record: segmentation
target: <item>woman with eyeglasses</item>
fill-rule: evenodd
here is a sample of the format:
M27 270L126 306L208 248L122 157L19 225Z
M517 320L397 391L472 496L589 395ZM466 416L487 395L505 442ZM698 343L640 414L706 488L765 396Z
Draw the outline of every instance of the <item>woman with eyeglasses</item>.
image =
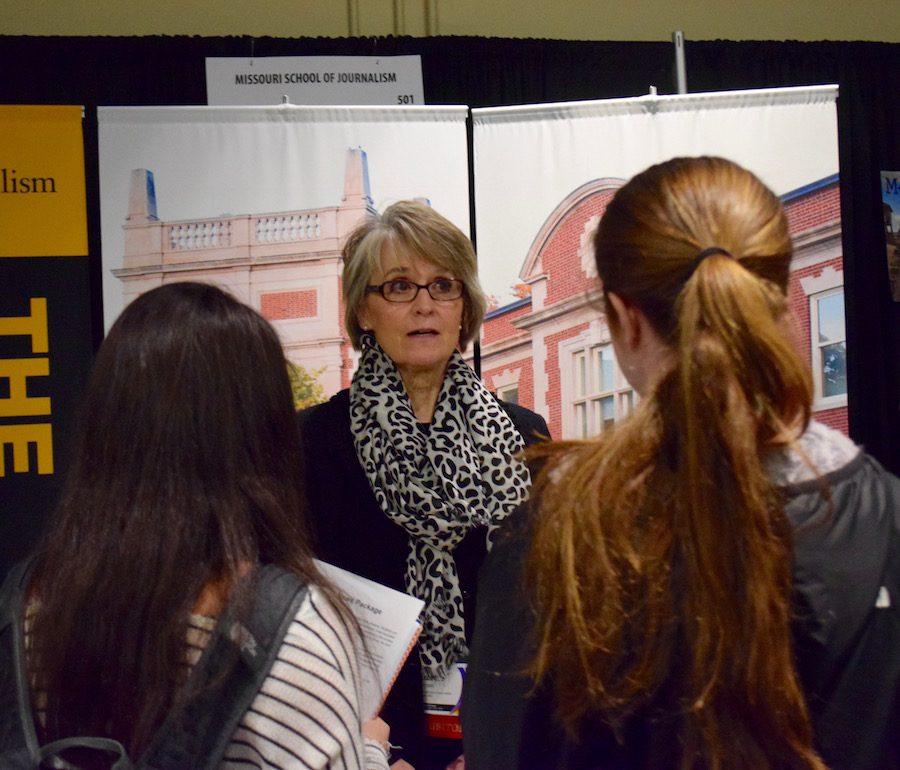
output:
M425 602L422 634L387 701L382 715L391 725L393 742L403 747L402 756L420 770L443 767L461 753L457 720L453 716L425 718L426 699L446 701L465 663L474 610L476 575L498 524L529 495L529 470L513 455L548 433L544 420L532 412L493 397L459 355L479 331L487 302L477 280L475 255L471 242L457 227L423 202L401 201L362 222L344 244L343 295L347 333L361 356L350 388L300 413L311 523L322 558L378 582L415 595ZM451 733L451 738L428 737L441 729Z

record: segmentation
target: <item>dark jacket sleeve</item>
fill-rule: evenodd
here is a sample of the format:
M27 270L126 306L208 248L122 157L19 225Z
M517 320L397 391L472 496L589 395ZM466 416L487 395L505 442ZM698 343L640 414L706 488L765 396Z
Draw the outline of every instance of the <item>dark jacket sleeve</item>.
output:
M497 540L482 566L478 582L478 597L461 713L467 767L506 770L518 767L526 719L534 713L535 701L528 697L532 682L524 673L532 652L531 641L533 614L524 590L522 571L529 538L530 506L522 505L504 524ZM549 439L549 431L543 417L519 405L500 401L527 446ZM541 734L547 736L545 728L541 726Z
M542 416L517 404L499 401L509 416L518 432L522 435L526 446L550 439L549 430L545 420Z
M529 660L533 616L522 586L522 566L527 547L527 508L523 506L511 516L482 568L478 591L479 597L464 691L461 715L467 767L489 770L519 767L519 753L531 682L523 672Z
M794 550L795 653L810 712L817 750L832 770L883 770L900 767L900 532L900 482L864 453L843 470L827 477L830 489L827 498L813 483L795 491L786 509L796 528Z

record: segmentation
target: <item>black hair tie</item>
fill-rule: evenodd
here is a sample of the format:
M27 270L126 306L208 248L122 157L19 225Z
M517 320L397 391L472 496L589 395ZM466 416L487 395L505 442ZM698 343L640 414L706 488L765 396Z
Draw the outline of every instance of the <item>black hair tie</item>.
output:
M732 259L736 259L730 252L723 248L715 246L702 249L694 259L691 265L691 273L693 273L701 263L705 259L710 256L717 255L722 255Z

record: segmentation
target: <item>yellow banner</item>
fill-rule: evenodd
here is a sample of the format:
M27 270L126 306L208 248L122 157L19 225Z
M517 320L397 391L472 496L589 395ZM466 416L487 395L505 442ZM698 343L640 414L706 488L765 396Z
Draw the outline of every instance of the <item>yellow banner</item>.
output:
M87 256L87 236L84 159L82 127L82 108L74 106L0 106L0 257Z

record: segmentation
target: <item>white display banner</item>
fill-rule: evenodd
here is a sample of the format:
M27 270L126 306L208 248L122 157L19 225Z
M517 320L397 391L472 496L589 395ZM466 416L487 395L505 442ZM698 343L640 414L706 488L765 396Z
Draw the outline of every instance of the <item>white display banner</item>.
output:
M267 57L260 58L206 57L207 104L212 105L251 105L280 104L285 97L289 103L301 105L421 105L425 103L420 55L387 56L343 56Z
M281 107L99 108L99 138L104 309L107 330L126 303L144 291L168 281L199 280L219 284L269 317L282 338L288 359L302 367L315 394L327 396L348 384L354 357L342 326L340 300L341 247L347 234L366 213L401 199L423 198L463 230L469 231L469 197L465 107Z
M485 324L482 364L486 382L502 394L515 390L522 403L546 416L554 437L590 436L628 412L635 398L613 362L606 325L591 300L598 293L590 239L608 200L625 181L650 165L677 156L715 155L729 158L757 173L784 200L796 246L792 287L794 309L806 325L804 346L817 380L816 405L836 427L846 430L846 404L836 108L837 86L697 94L473 110L476 219L481 279L497 306Z

